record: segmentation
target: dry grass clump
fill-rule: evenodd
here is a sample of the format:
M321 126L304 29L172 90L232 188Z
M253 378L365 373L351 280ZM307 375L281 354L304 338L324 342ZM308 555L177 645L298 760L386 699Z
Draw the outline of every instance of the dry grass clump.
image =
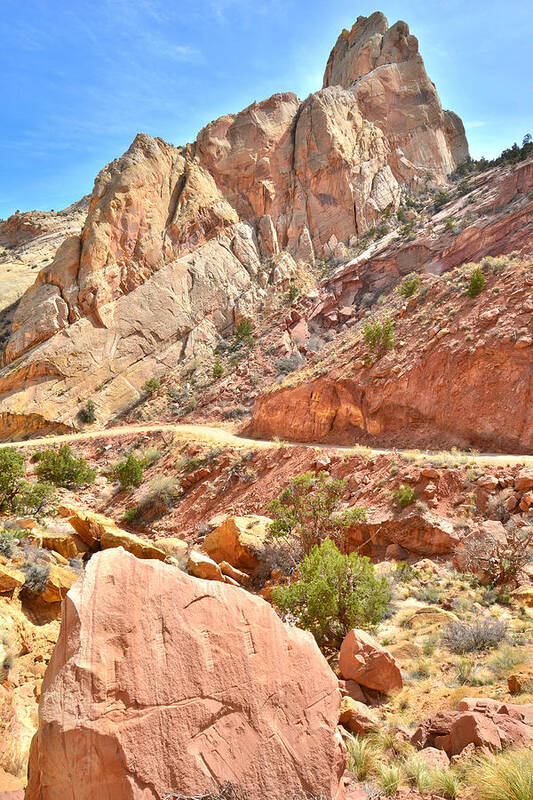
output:
M533 750L532 749L509 750L497 756L478 758L467 772L467 780L469 784L476 787L479 800L533 800Z

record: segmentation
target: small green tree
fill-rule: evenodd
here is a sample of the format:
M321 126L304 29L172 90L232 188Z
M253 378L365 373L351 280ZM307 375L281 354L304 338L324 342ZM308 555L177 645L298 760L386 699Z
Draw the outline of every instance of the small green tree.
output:
M471 274L468 288L467 293L470 298L474 298L483 290L485 283L485 279L482 271L480 267L477 267Z
M40 451L33 456L32 460L37 462L36 473L40 479L58 486L71 489L94 483L96 472L91 469L83 458L75 458L69 445L63 445L59 450L49 449Z
M236 328L235 334L235 338L239 341L244 341L248 340L252 337L254 329L253 323L246 319L242 319L238 324Z
M91 399L89 399L79 412L79 416L82 422L87 424L92 423L96 421L96 409L94 401Z
M214 379L218 379L223 376L224 372L224 368L222 363L219 357L217 356L214 361L212 371L212 375Z
M311 632L321 648L338 648L349 630L355 627L369 629L375 626L383 617L391 599L391 591L386 579L375 577L373 563L366 557L361 557L354 553L343 555L332 540L328 539L320 545L315 545L304 559L301 567L299 580L287 586L276 587L273 592L273 600L283 614L296 620L301 627Z
M402 283L398 286L397 291L400 295L406 298L410 298L415 294L419 287L420 283L420 279L418 275L409 276L404 279Z
M344 514L334 514L339 508L345 487L345 481L331 478L325 470L318 473L308 472L294 478L275 500L271 502L268 508L273 518L269 531L273 537L296 538L303 554L308 554L313 546L321 542L328 536L340 540L345 529L353 522L364 520L365 516L364 508L356 508Z
M6 448L0 448L0 511L5 511L10 510L20 488L21 481L25 473L24 466L24 457L21 453L14 449Z
M30 483L23 480L19 487L19 491L13 505L13 510L22 517L27 515L39 518L50 512L50 507L53 503L56 497L56 493L54 487L47 483Z
M142 391L149 395L153 394L153 393L159 389L160 385L159 380L154 377L152 377L145 382L142 387Z
M128 489L140 486L143 480L143 475L144 473L142 463L133 453L130 453L126 459L118 463L116 470L120 485L122 489Z
M415 492L411 487L406 485L402 485L402 486L393 492L393 499L396 504L401 508L405 508L414 502L416 498Z
M300 292L298 288L295 284L291 284L289 288L285 293L283 297L283 304L286 306L292 306L298 297Z
M388 315L381 324L378 320L370 321L364 326L363 333L364 340L369 350L374 356L379 357L392 348L395 342L395 334L394 323Z

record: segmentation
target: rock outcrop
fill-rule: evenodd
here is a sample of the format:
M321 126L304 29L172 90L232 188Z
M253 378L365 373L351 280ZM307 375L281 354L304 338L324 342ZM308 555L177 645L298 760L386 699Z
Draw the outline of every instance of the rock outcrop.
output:
M520 706L489 699L465 698L460 703L460 711L441 712L433 717L422 722L413 735L411 741L418 748L434 747L445 752L450 756L457 756L466 748L472 745L483 753L498 752L507 747L527 746L533 739L533 706L529 704Z
M340 797L345 755L336 728L340 706L338 683L310 634L284 625L265 601L225 584L195 579L159 561L141 561L119 548L94 555L83 577L67 595L59 639L44 680L38 732L32 747L26 800L56 800L60 797L74 797L78 800L158 800L174 790L190 795L215 789L226 780L245 790L251 800L302 795Z
M350 33L342 33L329 60L323 88L302 102L293 93L280 94L208 124L190 146L175 147L141 133L126 154L106 167L97 177L82 232L66 239L51 264L43 268L16 308L0 374L0 432L27 434L39 426L75 427L77 412L88 397L94 398L100 422L137 402L145 379L163 374L188 355L211 351L218 335L258 307L271 289L286 286L299 262L307 263L365 232L386 210L397 208L403 187L416 192L429 179L438 186L467 154L466 140L458 117L443 111L435 89L427 75L416 42L403 21L389 27L382 13L359 19Z

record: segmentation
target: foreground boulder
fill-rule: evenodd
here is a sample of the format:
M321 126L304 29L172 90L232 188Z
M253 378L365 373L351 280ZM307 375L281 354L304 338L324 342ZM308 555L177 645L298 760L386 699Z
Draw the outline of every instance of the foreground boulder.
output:
M367 632L357 629L353 629L347 634L341 645L339 661L339 670L344 680L352 680L368 688L387 694L402 687L403 683L400 671L393 656L376 642Z
M26 800L142 800L160 800L173 790L189 795L212 790L229 780L252 800L301 795L340 797L345 755L336 728L341 703L337 681L310 634L284 625L266 602L230 585L196 579L160 561L140 561L120 548L101 552L91 559L84 576L66 597L59 639L44 680L38 732L32 747Z

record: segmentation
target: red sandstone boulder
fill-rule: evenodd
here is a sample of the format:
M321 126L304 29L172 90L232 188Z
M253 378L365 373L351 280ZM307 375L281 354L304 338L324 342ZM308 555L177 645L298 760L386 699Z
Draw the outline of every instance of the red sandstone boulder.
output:
M368 633L359 629L353 629L347 635L341 644L339 663L339 671L345 680L353 680L365 687L387 694L402 687L403 683L400 671L393 656L376 642Z
M227 584L196 579L175 568L155 560L140 560L119 548L97 553L65 600L60 636L43 683L39 728L32 747L26 800L148 800L175 791L190 795L211 790L228 780L245 790L250 800L301 795L340 797L345 758L342 743L336 729L340 706L338 683L309 633L284 625L265 601Z
M461 701L459 711L441 712L421 723L411 738L412 743L419 749L434 747L445 752L450 756L456 756L472 745L484 752L498 752L507 747L528 745L533 739L533 708L532 704L521 706L501 703L493 700L481 698L466 698Z

